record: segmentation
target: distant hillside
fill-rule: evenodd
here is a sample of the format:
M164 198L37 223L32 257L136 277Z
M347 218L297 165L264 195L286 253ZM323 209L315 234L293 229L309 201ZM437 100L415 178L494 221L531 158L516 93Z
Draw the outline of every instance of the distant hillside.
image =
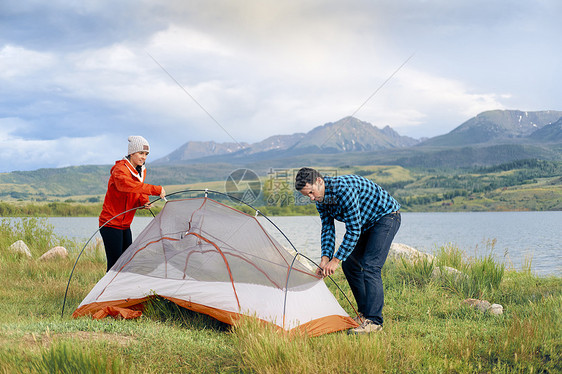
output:
M559 120L551 124L545 126L531 134L531 135L528 137L534 141L539 141L548 143L550 142L555 143L562 142L562 117Z
M76 166L61 168L46 168L33 171L18 171L0 174L0 200L7 199L27 199L31 196L39 201L48 196L62 197L72 195L92 195L105 193L110 172L111 165L100 166L98 165L86 165L84 166Z
M537 140L546 140L539 136L535 138L531 137L533 133L559 120L562 116L562 111L546 111L526 112L515 110L494 110L481 113L465 122L447 134L428 139L420 144L420 146L460 146L489 143L487 144L510 143ZM562 136L559 130L556 136ZM551 130L556 131L556 127Z
M207 158L207 161L227 161L232 157L253 159L270 158L274 154L280 156L309 153L335 153L360 152L409 147L420 142L415 139L400 135L388 126L381 130L371 124L352 117L347 117L336 122L317 127L307 133L298 133L290 135L277 135L253 144L220 143L210 142L189 142L166 156L153 162L154 165L181 163L192 160Z
M189 141L168 155L153 162L155 164L159 164L172 162L180 160L188 160L217 155L231 154L239 151L250 145L246 143L237 144L232 142L228 143L217 143L213 141L203 142Z

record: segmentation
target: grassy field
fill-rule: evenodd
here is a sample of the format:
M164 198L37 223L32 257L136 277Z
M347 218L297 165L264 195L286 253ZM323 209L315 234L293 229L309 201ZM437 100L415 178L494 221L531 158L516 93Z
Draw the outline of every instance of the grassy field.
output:
M304 336L288 336L248 320L235 327L224 325L208 317L178 308L171 304L158 300L149 305L141 318L134 320L93 320L89 318L71 319L70 314L105 272L104 252L98 242L88 246L78 264L68 294L65 314L61 319L61 309L69 275L76 259L76 254L85 244L54 237L51 228L42 219L26 219L14 227L4 221L0 224L0 271L3 281L0 298L0 372L7 373L276 373L366 373L393 372L462 373L466 372L517 373L562 373L562 279L554 277L538 278L527 269L508 269L485 256L478 259L467 258L459 248L442 247L434 262L388 261L383 270L385 285L385 326L382 332L368 336L352 336L342 332L312 338ZM504 305L504 314L496 316L478 311L462 302L467 297L479 298ZM71 253L70 258L39 262L38 257L52 246L65 245ZM31 259L8 251L9 245L19 239L25 240L33 255ZM443 264L462 270L465 276L444 275L432 278L434 268ZM326 282L343 307L351 314L352 309L331 281ZM353 298L340 271L333 277L348 297Z

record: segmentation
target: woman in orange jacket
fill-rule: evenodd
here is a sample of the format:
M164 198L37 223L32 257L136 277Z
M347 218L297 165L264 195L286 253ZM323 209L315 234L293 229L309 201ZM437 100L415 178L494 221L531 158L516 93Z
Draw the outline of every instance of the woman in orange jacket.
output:
M163 200L166 194L163 187L144 183L146 172L145 162L150 150L148 141L141 136L129 136L128 141L128 156L116 162L112 168L102 210L99 219L100 233L103 239L107 260L107 272L111 269L121 255L129 246L132 242L132 235L130 226L136 211L132 209L137 207L150 208L149 195L159 195Z

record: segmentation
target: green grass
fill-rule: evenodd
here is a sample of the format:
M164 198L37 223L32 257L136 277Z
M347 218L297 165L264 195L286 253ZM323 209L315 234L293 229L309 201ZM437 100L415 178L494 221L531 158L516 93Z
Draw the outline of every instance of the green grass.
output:
M78 263L69 291L64 318L60 316L64 293L70 272L82 243L65 242L72 256L47 262L36 259L51 245L60 241L42 221L32 219L16 228L0 224L0 273L4 282L0 294L0 373L104 372L111 373L141 372L146 373L374 373L383 372L462 373L466 372L517 373L556 373L562 371L562 279L555 277L535 277L528 268L515 271L493 262L491 257L472 259L453 246L442 247L434 260L410 264L400 261L388 262L383 269L385 288L384 331L370 336L352 336L342 332L315 337L281 334L269 325L265 327L250 319L241 320L236 327L227 326L209 317L186 310L158 297L152 299L141 318L134 320L71 318L70 314L105 272L103 249L98 245L89 245ZM454 288L443 279L431 276L435 267L454 265L462 270L476 295L504 306L504 315L496 316L480 312L462 303L467 294L460 284ZM7 249L10 243L24 236L33 254L32 259L12 254ZM344 309L353 314L353 309L331 281L326 282ZM339 270L333 278L350 300L354 300L342 274Z
M79 373L124 373L135 372L134 364L130 362L124 362L122 357L118 356L107 351L100 352L100 345L95 343L90 346L86 346L80 349L76 349L71 341L55 341L46 348L41 348L39 354L27 357L27 360L20 362L13 358L18 356L17 350L8 350L0 354L0 359L7 364L5 368L13 372L20 372L24 373L28 372L49 374L50 373L66 373L70 374Z

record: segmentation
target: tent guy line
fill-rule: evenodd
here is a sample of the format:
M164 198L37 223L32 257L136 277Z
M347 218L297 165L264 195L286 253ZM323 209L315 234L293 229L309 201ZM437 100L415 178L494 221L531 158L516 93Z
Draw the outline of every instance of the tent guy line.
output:
M174 81L182 90L185 93L209 116L213 122L215 122L229 137L243 149L247 148L235 139L220 123L220 122L211 115L187 90L177 79L175 79L173 75L167 70L147 51L145 51L150 58Z
M353 117L373 98L392 78L415 56L415 51L383 82L349 117L348 115L348 121L343 122L340 126L333 131L330 136L329 135L321 145L322 146L328 142L335 134L349 122L349 118Z
M354 116L386 85L415 55L415 51L383 82L379 86L351 115L347 117L348 119L347 121L343 121L341 125L334 130L320 145L321 148L325 144L340 130L348 123L350 119ZM315 220L311 221L317 226L322 226L319 222ZM300 139L295 145L299 144L301 141Z
M86 242L80 251L77 257L70 274L69 277L66 288L63 300L61 315L61 318L63 318L67 296L71 281L77 264L80 258L87 246L97 233L106 225L114 219L118 217L131 211L139 209L145 206L138 206L140 207L135 207L122 212L116 215L110 219L101 226L96 230L94 232Z
M245 149L246 147L233 137L219 121L201 104L187 90L174 76L147 51L145 51L148 56L170 77L182 91L186 94L206 113L209 118L223 130L241 149ZM416 52L414 52L395 70L390 75L386 80L382 82L376 90L347 118L353 117L356 114L380 91L414 56ZM333 131L321 144L320 146L322 146L328 142L347 122L343 122L340 126ZM299 140L295 145L299 143Z

